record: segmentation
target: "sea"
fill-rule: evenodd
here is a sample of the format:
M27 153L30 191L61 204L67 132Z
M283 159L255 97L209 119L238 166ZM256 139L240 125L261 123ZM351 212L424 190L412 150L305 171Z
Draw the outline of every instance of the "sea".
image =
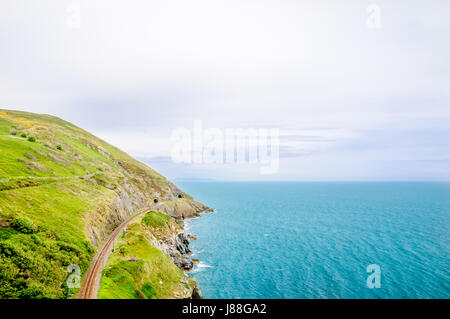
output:
M198 239L191 242L192 257L201 260L190 273L201 287L204 298L297 298L360 298L364 299L381 298L450 298L450 183L414 182L185 182L178 185L197 200L214 209L215 213L205 214L198 218L185 220L186 232L197 235Z

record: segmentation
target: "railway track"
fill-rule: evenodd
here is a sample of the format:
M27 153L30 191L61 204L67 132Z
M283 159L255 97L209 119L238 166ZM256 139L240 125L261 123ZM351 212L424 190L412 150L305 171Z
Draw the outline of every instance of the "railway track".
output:
M85 275L81 288L78 294L78 299L96 299L97 297L100 280L101 276L101 272L112 250L114 242L119 236L125 227L132 221L138 217L153 209L149 207L138 211L137 213L126 220L115 229L108 239L102 246L93 259L93 260Z

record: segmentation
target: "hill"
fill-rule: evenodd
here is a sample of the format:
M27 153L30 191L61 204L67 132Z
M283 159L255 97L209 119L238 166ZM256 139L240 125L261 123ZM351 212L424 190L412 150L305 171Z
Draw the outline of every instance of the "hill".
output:
M53 116L0 109L0 298L65 298L69 296L66 282L68 265L79 264L82 274L86 271L97 249L120 223L139 209L150 207L154 210L170 215L175 220L197 215L208 208L180 190L163 176L144 164L134 159L126 153L72 124ZM158 297L169 297L166 290L163 295L151 295Z

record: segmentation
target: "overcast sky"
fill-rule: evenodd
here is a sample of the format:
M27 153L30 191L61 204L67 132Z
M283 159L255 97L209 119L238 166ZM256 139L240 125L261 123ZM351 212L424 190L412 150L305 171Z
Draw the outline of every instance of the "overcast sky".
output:
M229 0L153 1L38 1L5 0L0 2L0 108L16 109L56 115L85 129L126 151L172 179L198 178L224 180L450 180L450 0L346 1ZM192 129L194 120L201 120L204 127L229 128L280 128L280 171L271 175L260 175L258 165L174 164L170 157L172 131L180 127ZM368 8L372 2L380 9L380 29L367 22L373 18L374 11Z

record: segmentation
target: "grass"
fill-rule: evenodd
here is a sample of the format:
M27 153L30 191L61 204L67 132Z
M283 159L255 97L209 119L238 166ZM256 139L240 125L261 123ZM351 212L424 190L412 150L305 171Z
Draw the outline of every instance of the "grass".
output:
M0 135L0 148L2 151L2 155L0 158L0 179L5 178L29 176L41 177L44 176L62 176L85 175L91 173L92 171L84 169L80 166L78 161L75 162L69 159L69 154L64 153L56 155L49 148L38 142L30 142L24 139L9 135ZM27 159L23 154L32 154L37 160Z
M10 190L14 189L18 189L28 187L34 187L53 182L55 182L55 180L49 179L43 179L23 178L17 178L6 181L0 181L0 191Z
M143 217L141 222L145 229L158 239L160 239L163 237L169 237L175 233L179 232L181 230L178 224L174 221L172 217L164 213L155 211L151 211Z
M152 211L148 213L147 213L142 220L142 224L149 226L153 228L165 228L169 223L172 219L169 215L160 212Z
M99 198L109 199L115 194L109 190L71 180L60 182L51 183L28 188L26 197L23 196L23 189L15 189L0 192L0 218L4 223L10 221L8 227L0 227L0 280L1 284L0 293L0 298L67 298L67 290L64 283L68 274L66 270L68 265L77 264L84 272L87 268L94 251L92 244L88 241L84 232L84 212L100 207ZM31 288L33 295L28 294Z
M14 124L7 120L6 119L0 118L0 134L9 134L11 129L13 125Z
M151 211L128 226L127 231L116 241L114 252L110 255L102 275L101 283L98 297L102 299L122 298L135 299L159 299L172 298L186 294L189 290L189 284L183 273L172 261L169 257L151 245L148 236L148 231L170 234L176 234L177 229L172 218L164 213ZM137 257L137 261L133 262L125 260L130 257Z

